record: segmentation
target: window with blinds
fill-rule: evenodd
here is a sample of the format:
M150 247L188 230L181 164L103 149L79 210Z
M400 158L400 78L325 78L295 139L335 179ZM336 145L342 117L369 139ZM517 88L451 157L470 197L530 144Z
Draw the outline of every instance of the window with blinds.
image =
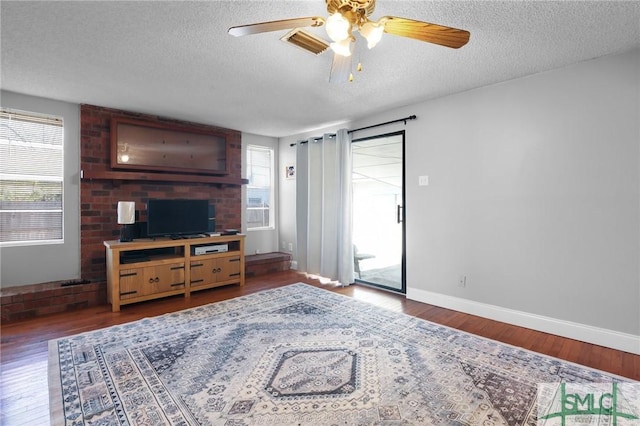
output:
M273 149L267 147L255 146L251 145L247 147L247 175L249 183L246 188L247 198L247 210L246 218L248 230L254 229L268 229L274 227L273 198L274 191L273 184L274 177L273 168Z
M50 117L27 112L2 109L0 113L0 244L16 243L51 242L63 242L63 120L59 117Z

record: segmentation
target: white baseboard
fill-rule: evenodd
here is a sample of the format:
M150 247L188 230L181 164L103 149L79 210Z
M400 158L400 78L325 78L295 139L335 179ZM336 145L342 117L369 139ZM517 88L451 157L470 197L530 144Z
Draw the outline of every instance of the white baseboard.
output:
M592 326L519 311L488 304L413 288L407 288L407 298L413 300L495 320L560 336L590 343L640 355L640 336L620 332Z

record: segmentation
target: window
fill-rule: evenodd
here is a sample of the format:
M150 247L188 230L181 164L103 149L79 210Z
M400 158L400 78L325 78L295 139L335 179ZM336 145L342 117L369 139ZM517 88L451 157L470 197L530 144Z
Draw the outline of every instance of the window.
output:
M38 242L42 243L63 242L63 118L43 116L32 113L1 109L0 114L0 244Z
M274 192L273 183L274 179L273 166L273 149L266 147L249 145L247 148L247 172L248 176L247 195L247 229L262 229L274 227L274 219L273 204Z

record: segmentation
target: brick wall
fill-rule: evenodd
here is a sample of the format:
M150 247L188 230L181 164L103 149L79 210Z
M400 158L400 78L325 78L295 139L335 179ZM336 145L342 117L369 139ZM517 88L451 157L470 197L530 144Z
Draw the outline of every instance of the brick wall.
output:
M150 182L119 180L82 179L81 184L81 277L93 281L106 281L105 253L104 240L118 239L120 227L117 223L117 201L136 201L136 208L140 213L140 221L146 221L146 200L150 198L161 198L208 199L216 207L216 229L241 228L241 186L194 183ZM159 117L88 105L81 105L81 170L110 170L110 122L113 117L125 117L148 121L184 125L224 133L230 146L230 152L227 153L231 178L241 179L241 133L237 131L167 119Z

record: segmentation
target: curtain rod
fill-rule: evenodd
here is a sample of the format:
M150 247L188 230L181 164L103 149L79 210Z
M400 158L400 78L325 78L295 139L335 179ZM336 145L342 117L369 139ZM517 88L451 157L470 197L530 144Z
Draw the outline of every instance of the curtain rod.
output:
M413 120L417 118L416 115L412 115L400 119L392 120L387 122L375 124L373 125L355 129L351 130L348 130L348 133L353 133L359 131L368 129L382 126L396 123L400 122L404 122L405 126L408 120ZM324 139L322 137L311 138L316 141ZM307 140L297 142L303 144L307 143ZM329 134L328 137L335 137L335 134ZM291 147L296 146L296 143L291 143L290 145Z

